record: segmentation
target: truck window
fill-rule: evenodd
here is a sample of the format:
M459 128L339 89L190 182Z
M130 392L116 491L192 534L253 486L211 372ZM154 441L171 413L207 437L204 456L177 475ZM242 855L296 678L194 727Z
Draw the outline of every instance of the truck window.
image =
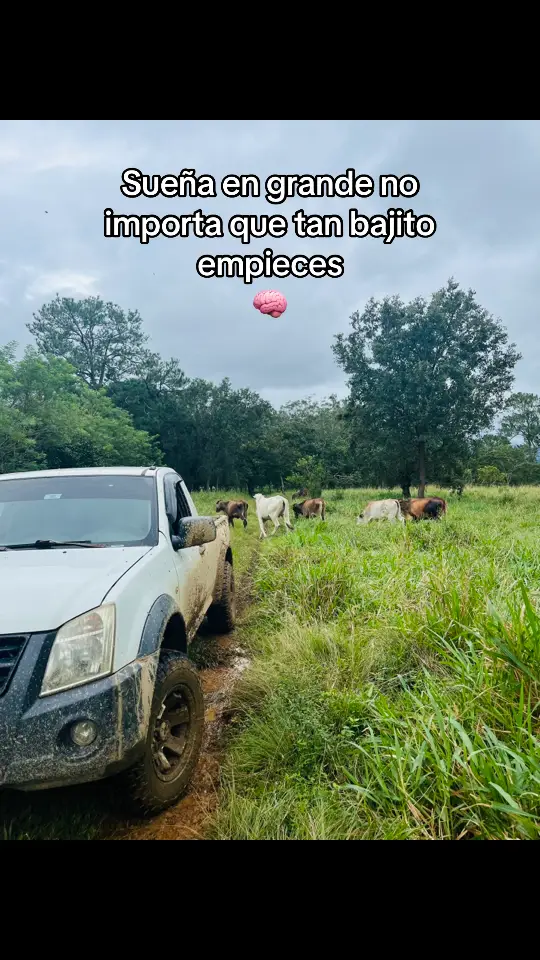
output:
M138 476L99 475L95 476L36 477L0 481L0 545L34 544L38 540L69 540L123 546L154 545L157 541L157 503L155 479Z
M176 492L178 507L178 518L192 517L191 510L183 490L181 481L178 481L176 485Z
M176 492L176 479L173 473L166 475L164 479L164 494L166 511L169 522L170 532L175 534L178 517L178 506Z

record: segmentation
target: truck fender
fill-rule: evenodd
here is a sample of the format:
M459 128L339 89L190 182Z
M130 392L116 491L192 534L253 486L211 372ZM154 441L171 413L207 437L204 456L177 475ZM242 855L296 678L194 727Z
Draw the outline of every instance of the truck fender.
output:
M180 635L186 636L184 622L173 599L168 595L162 595L154 603L149 611L141 637L137 658L148 656L154 653L160 649L167 628L172 619L178 622L179 630L175 630L175 639L174 648L181 652L186 652L187 643Z

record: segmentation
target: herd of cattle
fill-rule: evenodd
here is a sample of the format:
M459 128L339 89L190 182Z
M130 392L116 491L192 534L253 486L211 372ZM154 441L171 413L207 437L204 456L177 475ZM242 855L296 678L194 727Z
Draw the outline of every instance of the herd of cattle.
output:
M391 522L399 521L405 523L407 518L417 522L422 519L437 520L448 511L446 501L438 497L372 500L357 518L357 524L366 524L373 520L387 520ZM261 539L266 538L265 523L270 520L274 525L274 533L278 531L280 519L286 529L293 530L290 520L289 503L286 497L279 495L267 497L257 492L254 497ZM303 517L309 519L319 516L324 522L326 506L323 498L307 498L308 490L302 489L293 498L304 496L306 499L292 505L296 518ZM247 527L248 502L241 500L217 500L216 505L216 512L225 514L228 518L229 525L234 527L234 519L240 520Z

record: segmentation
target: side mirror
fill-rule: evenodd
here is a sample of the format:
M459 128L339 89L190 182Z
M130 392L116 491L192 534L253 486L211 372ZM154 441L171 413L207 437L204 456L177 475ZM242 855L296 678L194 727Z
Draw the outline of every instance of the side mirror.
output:
M208 517L194 517L192 518L183 518L178 521L178 534L173 536L171 540L173 548L176 551L210 543L216 540L217 532L214 518Z

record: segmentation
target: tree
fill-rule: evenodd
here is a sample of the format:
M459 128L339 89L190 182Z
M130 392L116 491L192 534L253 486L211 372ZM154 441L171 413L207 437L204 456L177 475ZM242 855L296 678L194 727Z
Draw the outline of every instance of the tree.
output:
M500 434L493 435L487 434L475 441L471 462L471 467L477 482L481 482L479 478L481 469L494 466L507 477L507 481L510 485L535 484L540 482L540 464L536 463L526 444L515 446L511 444L508 438Z
M429 301L419 297L406 305L398 296L369 301L363 313L356 312L351 316L352 333L337 335L333 350L338 362L349 376L349 412L355 434L384 452L393 481L401 484L405 496L409 496L413 477L419 480L419 496L424 495L428 466L437 461L440 470L445 462L449 467L454 457L464 455L469 441L490 425L513 381L513 368L520 357L502 325L476 302L474 290L465 291L451 278L445 287L433 294Z
M11 347L0 352L0 466L3 471L18 471L42 467L57 468L93 466L148 465L161 462L161 454L153 439L145 432L135 429L129 413L116 407L103 391L92 390L78 378L73 368L63 359L54 357L42 358L34 348L27 348L22 361L16 361Z
M506 474L500 471L497 467L492 465L479 467L477 474L478 483L484 485L504 485L508 483L508 478Z
M34 424L32 418L27 416L14 406L12 396L12 390L14 379L14 373L12 365L15 357L15 343L11 343L0 349L0 473L7 473L19 471L36 469L42 463L43 458L36 449L35 441L32 435Z
M293 474L286 479L291 485L301 487L307 487L310 497L320 497L326 478L326 471L323 463L314 456L308 456L298 460Z
M169 465L175 466L174 452L184 433L186 422L186 412L180 401L183 390L189 382L175 359L163 361L157 354L147 353L142 360L137 376L113 383L108 389L108 394L115 405L129 412L137 427L161 438L162 447Z
M35 336L40 353L64 358L74 367L78 374L94 390L123 379L136 371L147 354L144 348L147 338L142 329L142 320L137 310L124 312L120 307L110 302L105 302L98 296L77 300L70 298L60 298L58 294L54 300L42 306L27 329Z
M354 465L351 455L351 439L349 425L344 415L345 411L342 403L333 395L321 401L315 401L311 398L289 403L282 407L275 422L276 437L272 439L279 451L282 476L292 474L299 459L307 457L316 457L323 467L324 481L333 486L340 485L340 480L354 473Z
M530 393L523 393L519 392L511 395L506 404L506 413L502 420L501 427L501 434L511 440L522 437L531 456L534 460L540 447L540 397Z
M151 361L142 365L138 376L113 385L109 392L112 399L132 415L136 426L158 436L168 464L178 470L190 487L253 487L265 482L269 471L280 476L276 453L272 449L272 427L276 414L271 405L257 394L247 389L234 390L227 378L217 385L201 379L188 380L174 360L162 361L155 355L149 355Z
M0 473L8 473L20 471L37 469L43 462L43 456L36 449L35 441L31 436L33 424L17 410L12 408L0 399Z

